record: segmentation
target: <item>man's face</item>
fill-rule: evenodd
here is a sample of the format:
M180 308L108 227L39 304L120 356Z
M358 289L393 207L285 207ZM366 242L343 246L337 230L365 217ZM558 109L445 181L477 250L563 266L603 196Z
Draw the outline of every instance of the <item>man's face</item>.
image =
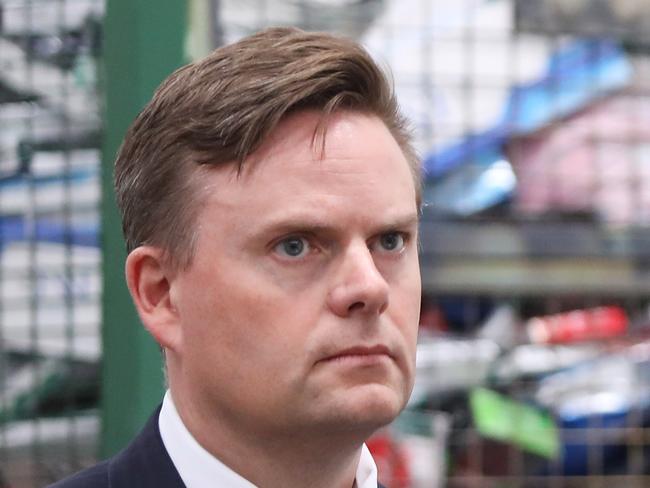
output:
M196 254L190 267L172 280L171 296L182 325L182 339L177 353L182 379L194 398L189 399L203 415L216 416L223 422L243 426L257 433L324 431L377 428L393 419L404 406L412 389L421 292L417 248L417 212L415 187L408 164L393 137L379 119L351 112L336 113L328 123L323 154L319 140L312 141L319 114L303 111L282 122L265 144L248 160L240 176L232 166L206 169L199 191L208 196L197 220ZM173 393L175 378L170 378Z

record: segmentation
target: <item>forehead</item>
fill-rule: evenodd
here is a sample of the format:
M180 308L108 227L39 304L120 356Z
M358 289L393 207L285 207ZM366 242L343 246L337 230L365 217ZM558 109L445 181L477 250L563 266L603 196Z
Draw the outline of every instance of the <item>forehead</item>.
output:
M256 217L273 213L283 214L308 210L314 214L330 215L355 213L361 217L370 213L383 215L416 213L416 191L409 165L401 149L385 125L376 117L353 112L337 112L328 119L322 131L317 130L322 121L319 113L310 111L295 114L280 123L260 148L246 160L240 173L225 167L210 169L203 182L208 194L206 208L219 207L237 213L249 211L256 213Z

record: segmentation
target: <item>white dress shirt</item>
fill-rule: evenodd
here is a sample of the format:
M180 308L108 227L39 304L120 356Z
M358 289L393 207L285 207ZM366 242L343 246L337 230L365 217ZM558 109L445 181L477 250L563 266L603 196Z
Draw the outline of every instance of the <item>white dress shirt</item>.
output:
M159 417L159 428L163 443L176 469L187 488L257 488L256 486L232 470L204 449L194 438L184 425L176 409L169 391L166 391ZM365 443L362 448L359 464L357 469L355 487L360 488L377 488L377 467Z

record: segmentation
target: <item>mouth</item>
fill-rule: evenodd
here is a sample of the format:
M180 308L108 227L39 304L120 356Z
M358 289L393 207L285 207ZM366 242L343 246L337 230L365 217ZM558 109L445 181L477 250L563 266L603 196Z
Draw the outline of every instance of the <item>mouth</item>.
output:
M341 350L327 356L319 361L326 363L350 363L362 365L370 365L385 361L394 359L388 347L381 345L375 345L373 346L357 346Z

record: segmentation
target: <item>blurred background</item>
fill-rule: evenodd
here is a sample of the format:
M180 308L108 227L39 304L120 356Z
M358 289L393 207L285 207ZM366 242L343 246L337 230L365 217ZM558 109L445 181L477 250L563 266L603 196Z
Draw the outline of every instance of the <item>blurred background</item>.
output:
M389 487L650 487L650 1L636 0L194 0L183 2L107 0L0 0L0 488L40 487L119 450L138 429L162 396L160 353L139 326L122 281L123 245L110 187L112 161L124 131L160 81L176 67L221 45L273 24L342 33L363 43L381 64L390 67L401 107L412 122L423 163L425 204L421 224L422 310L416 385L408 408L395 422L368 441L379 465L380 480Z

